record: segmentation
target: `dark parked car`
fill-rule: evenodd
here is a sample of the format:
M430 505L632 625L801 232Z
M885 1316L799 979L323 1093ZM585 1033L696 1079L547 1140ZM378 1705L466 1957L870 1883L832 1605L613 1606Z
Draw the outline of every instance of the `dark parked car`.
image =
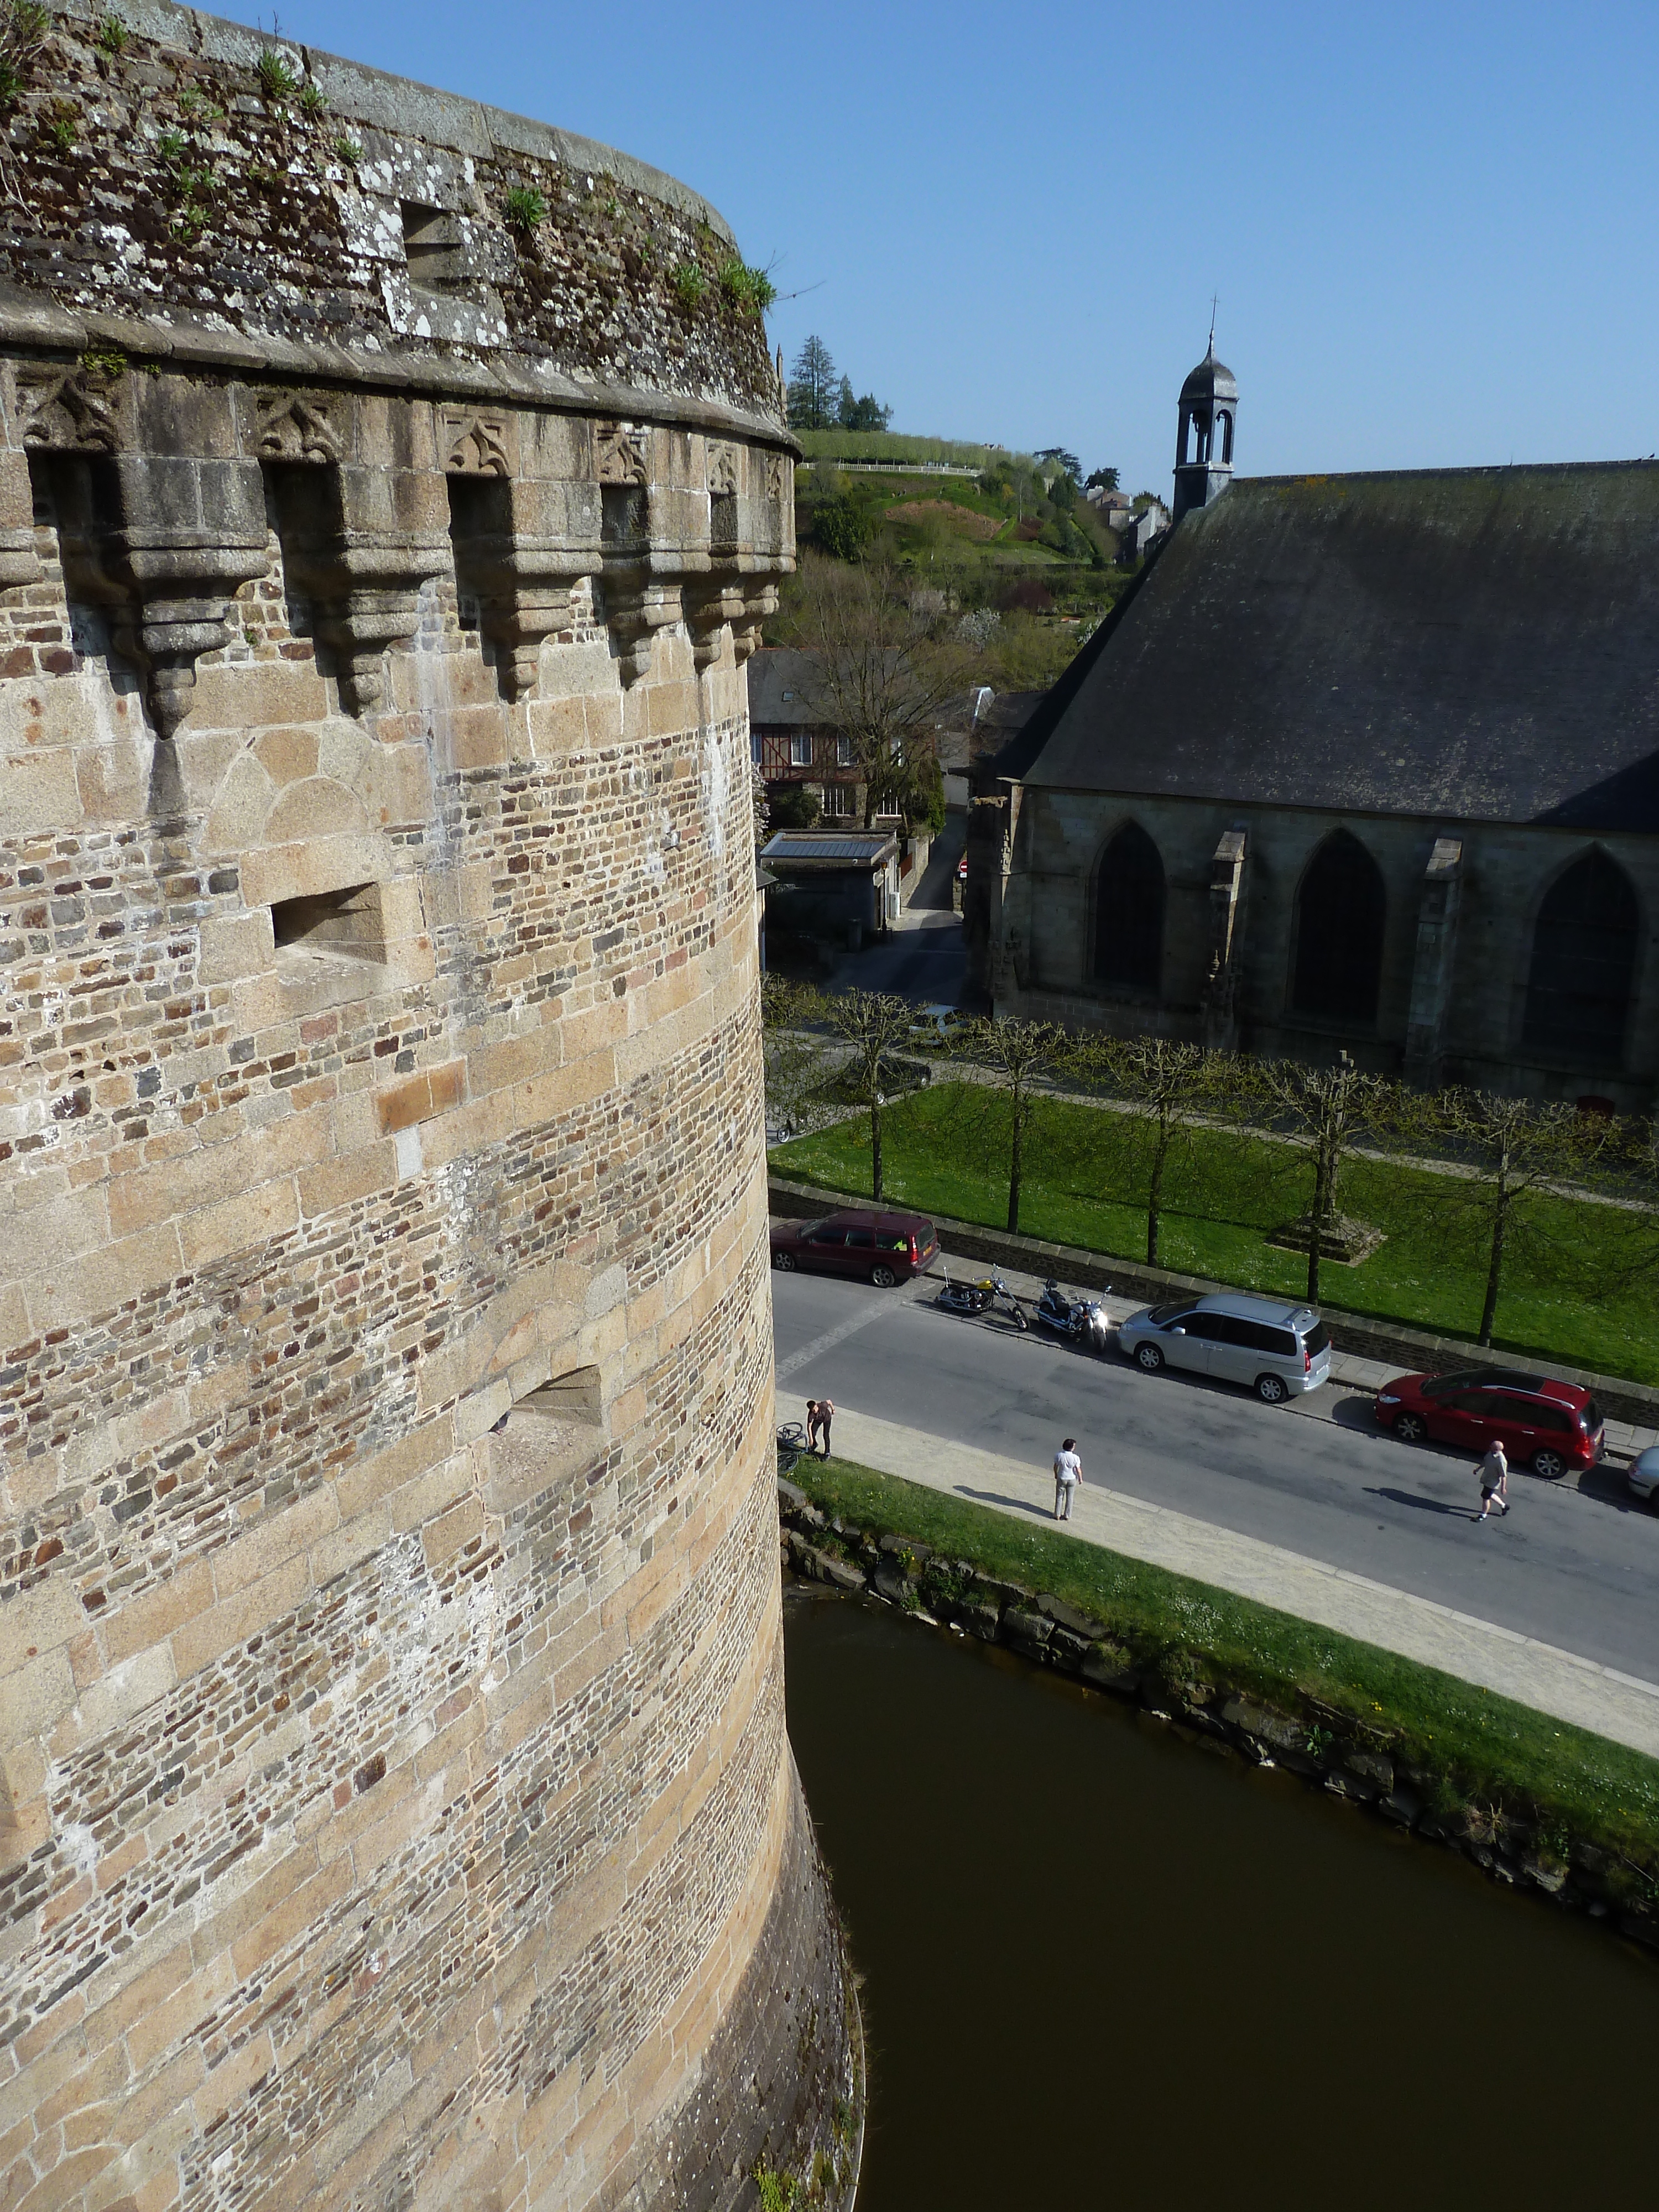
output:
M1558 1478L1569 1468L1593 1467L1602 1455L1604 1438L1602 1413L1593 1396L1581 1386L1522 1372L1483 1369L1433 1376L1417 1373L1392 1380L1377 1394L1375 1413L1379 1422L1406 1442L1431 1438L1482 1455L1496 1436L1510 1458L1548 1479Z
M771 1264L785 1273L799 1268L857 1277L885 1287L923 1272L939 1250L933 1223L914 1214L848 1209L811 1222L774 1221L770 1224Z

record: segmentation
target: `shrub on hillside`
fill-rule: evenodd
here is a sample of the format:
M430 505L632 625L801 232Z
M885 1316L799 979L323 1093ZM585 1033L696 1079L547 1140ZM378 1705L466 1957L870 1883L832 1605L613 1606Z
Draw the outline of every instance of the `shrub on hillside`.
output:
M842 493L819 504L813 515L813 534L816 544L832 557L847 562L859 561L870 539L870 524L861 504L852 493Z
M999 596L998 605L1001 611L1022 611L1032 614L1053 613L1055 603L1052 592L1039 580L1026 577L1013 584Z
M772 830L807 830L815 826L821 817L821 805L817 793L811 787L803 783L793 783L778 787L771 794L769 804L770 826Z

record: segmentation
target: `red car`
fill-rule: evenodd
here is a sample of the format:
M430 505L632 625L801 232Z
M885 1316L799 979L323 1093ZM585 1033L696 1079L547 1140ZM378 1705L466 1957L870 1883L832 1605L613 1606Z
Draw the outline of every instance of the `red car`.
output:
M923 1272L939 1250L933 1223L914 1214L848 1209L817 1220L800 1222L773 1220L770 1225L771 1266L782 1272L807 1269L857 1277L884 1288Z
M1537 1375L1484 1369L1433 1376L1415 1373L1390 1381L1377 1394L1375 1408L1377 1421L1406 1442L1420 1442L1430 1438L1483 1455L1494 1437L1500 1439L1510 1459L1546 1478L1558 1478L1570 1468L1591 1468L1601 1457L1604 1443L1603 1415L1588 1389Z

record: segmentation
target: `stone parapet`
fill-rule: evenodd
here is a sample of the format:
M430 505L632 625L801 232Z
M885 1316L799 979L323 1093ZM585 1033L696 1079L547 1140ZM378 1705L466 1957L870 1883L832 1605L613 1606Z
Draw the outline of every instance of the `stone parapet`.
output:
M362 716L385 703L387 654L453 603L459 630L476 632L509 705L535 693L543 646L584 633L609 639L625 685L647 674L656 634L678 624L691 636L700 672L720 657L745 659L793 553L792 471L775 448L649 421L356 389L340 383L262 384L156 363L140 372L121 357L17 355L0 368L0 668L11 674L67 672L50 653L112 654L118 672L141 679L155 732L171 739L190 709L198 670L205 659L313 659L345 713ZM71 605L83 614L78 642L68 617Z
M463 391L498 380L541 381L540 397L617 385L660 392L679 407L714 402L781 428L781 400L762 322L732 275L741 265L729 228L698 195L613 149L162 0L130 0L118 46L100 33L106 11L89 0L59 5L3 120L10 187L0 269L15 289L7 337L75 345L89 314L149 327L183 356L306 376L326 353L349 378L356 359L392 383L439 374Z

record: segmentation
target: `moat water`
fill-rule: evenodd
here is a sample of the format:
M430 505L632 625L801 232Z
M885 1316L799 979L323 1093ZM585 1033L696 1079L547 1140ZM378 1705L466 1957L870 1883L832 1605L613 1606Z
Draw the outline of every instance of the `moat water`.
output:
M786 1601L789 1730L862 1982L872 2090L859 2212L934 2212L934 2208L1156 2205L1535 2206L1649 2197L1659 2159L1659 1963L1593 1926L1499 1889L1455 1856L1413 1843L1294 1781L1194 1748L1113 1700L868 1604L792 1592Z

